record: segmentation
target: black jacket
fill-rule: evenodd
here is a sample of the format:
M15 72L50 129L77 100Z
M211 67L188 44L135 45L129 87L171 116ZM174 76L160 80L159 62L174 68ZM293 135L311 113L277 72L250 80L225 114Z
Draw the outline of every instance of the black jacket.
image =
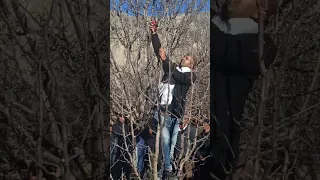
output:
M196 79L195 74L191 72L188 68L180 68L182 67L172 65L168 57L163 62L161 59L164 73L162 80L162 84L159 85L160 96L161 102L160 101L161 106L160 109L164 112L166 108L167 94L171 94L168 103L168 110L172 116L178 118L182 117L184 112L185 104L187 93L190 87L195 80ZM159 50L161 45L159 38L157 34L152 34L152 43L154 51L158 58L160 58L159 54ZM170 91L168 93L168 86L170 87ZM188 71L182 71L186 69ZM171 73L169 75L169 70ZM169 68L172 70L170 71Z
M111 155L112 153L113 157L119 158L122 152L123 153L121 148L117 147L119 146L123 148L125 148L123 132L122 128L122 124L120 123L115 123L112 127L111 142L112 146L112 150ZM126 140L128 144L129 149L132 150L131 137L130 130L130 126L127 124L124 125L125 130Z
M259 77L260 71L260 63L258 57L258 47L259 37L257 24L249 19L236 18L228 21L230 26L229 31L221 20L215 19L211 20L210 33L210 61L211 65L210 70L210 86L211 84L210 94L211 126L212 124L210 136L212 157L215 165L228 164L235 160L233 154L237 157L239 149L240 132L239 125L233 120L241 121L246 100L255 80ZM264 61L267 69L274 60L277 52L276 46L269 35L265 34L264 55Z

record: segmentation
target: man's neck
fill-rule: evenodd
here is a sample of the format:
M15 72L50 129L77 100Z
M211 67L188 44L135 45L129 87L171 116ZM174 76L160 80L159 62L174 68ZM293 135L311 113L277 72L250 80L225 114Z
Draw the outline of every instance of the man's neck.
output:
M191 72L191 68L187 67L180 67L178 65L176 69L180 72L184 72L182 73L187 72Z

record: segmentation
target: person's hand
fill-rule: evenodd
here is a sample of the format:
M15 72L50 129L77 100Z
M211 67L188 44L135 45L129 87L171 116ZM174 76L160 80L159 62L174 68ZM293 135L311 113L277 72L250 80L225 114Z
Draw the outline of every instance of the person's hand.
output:
M164 49L162 48L161 49L160 47L159 52L160 57L163 61L166 60L166 53Z
M149 28L152 34L156 34L157 28L158 28L158 24L156 20L153 20L151 23Z

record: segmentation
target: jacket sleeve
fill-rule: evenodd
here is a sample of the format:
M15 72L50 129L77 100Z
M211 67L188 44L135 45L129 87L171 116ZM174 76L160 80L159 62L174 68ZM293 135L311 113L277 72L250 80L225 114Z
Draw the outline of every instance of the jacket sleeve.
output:
M159 54L159 50L161 47L160 38L159 40L158 34L152 34L152 35L151 39L154 51L157 57L160 58Z
M154 51L158 59L161 59L159 54L159 50L161 47L160 39L159 38L157 34L152 34L152 38L151 39ZM162 65L164 73L164 78L165 80L168 76L169 77L170 60L169 59L167 55L167 59L163 61L161 60L162 61Z
M164 71L163 80L164 80L168 79L169 75L170 62L167 56L167 59L163 61L161 59L162 63L163 71ZM171 66L172 68L172 65Z
M175 69L172 75L173 79L174 79L176 84L184 85L188 85L189 86L196 81L196 77L195 73L191 74L191 72L184 73L180 72L176 69Z

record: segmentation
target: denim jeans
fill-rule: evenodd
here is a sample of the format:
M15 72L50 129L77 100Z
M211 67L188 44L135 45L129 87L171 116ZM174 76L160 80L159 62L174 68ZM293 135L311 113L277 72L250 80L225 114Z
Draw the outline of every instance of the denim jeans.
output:
M145 162L144 159L147 152L147 146L144 139L143 138L138 136L137 139L137 161L138 159L137 163L138 163L137 167L140 174L141 175L142 173L143 175Z
M160 115L161 119L161 124L162 126L164 122L164 124L161 135L162 143L162 147L160 146L161 149L159 150L162 151L163 149L164 161L164 169L167 171L172 171L172 168L171 161L173 158L174 150L177 142L178 134L179 130L180 132L179 123L180 119L174 118L169 116L169 114L166 118L165 115ZM157 110L154 114L154 118L156 125L157 128L159 116Z

